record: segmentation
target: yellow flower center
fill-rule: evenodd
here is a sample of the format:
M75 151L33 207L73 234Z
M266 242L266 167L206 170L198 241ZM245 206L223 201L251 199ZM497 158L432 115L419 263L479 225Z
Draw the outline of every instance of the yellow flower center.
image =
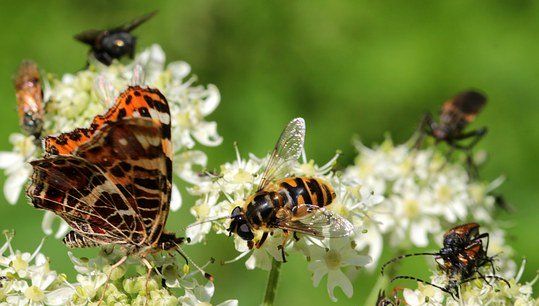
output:
M302 163L300 166L300 172L307 176L315 176L315 173L314 160L310 160L310 161L306 163Z
M12 261L11 265L15 271L17 271L24 270L28 268L28 262L25 261L19 253L18 255L16 255L14 260Z
M33 302L40 302L44 300L45 299L45 295L42 290L35 286L31 286L25 290L24 294L26 298Z
M238 171L233 177L233 182L238 183L249 183L253 181L253 178L251 174L243 169L238 169Z
M443 185L437 189L437 196L440 201L444 203L446 203L450 201L452 197L452 189L447 185Z
M326 264L329 269L335 270L340 268L342 259L340 254L337 252L333 250L329 250L326 254L325 256L325 260Z
M419 203L417 200L413 199L405 199L403 203L404 208L404 212L407 217L411 219L413 219L418 216L419 212Z

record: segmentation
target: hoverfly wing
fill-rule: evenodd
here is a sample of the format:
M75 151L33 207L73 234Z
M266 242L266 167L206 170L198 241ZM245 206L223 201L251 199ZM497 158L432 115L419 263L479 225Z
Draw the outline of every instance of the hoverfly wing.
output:
M77 34L73 37L77 40L85 44L92 46L94 45L98 37L104 32L103 30L99 30L91 29L92 30L87 30Z
M155 11L151 12L137 18L125 24L110 30L112 32L128 32L128 33L132 31L145 22L154 16L159 11Z
M305 217L299 219L285 220L279 220L276 225L277 228L298 232L320 238L340 238L349 236L354 233L354 227L350 221L339 215L333 212L317 206L308 204L298 205L298 210L310 211Z
M303 149L305 137L305 122L303 118L296 118L290 121L281 134L269 158L257 190L261 190L277 177L284 177L289 170L291 165L299 158Z

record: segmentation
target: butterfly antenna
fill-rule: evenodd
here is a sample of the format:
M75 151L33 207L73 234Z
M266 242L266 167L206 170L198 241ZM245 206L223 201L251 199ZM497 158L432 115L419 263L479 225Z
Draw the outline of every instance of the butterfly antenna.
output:
M205 278L212 282L213 282L214 278L212 275L206 272L198 265L188 256L180 245L175 242L174 243L176 246L176 250L186 261L188 265L189 261Z
M415 253L398 256L390 260L383 264L383 265L381 268L381 273L383 276L385 267L390 264L403 259L403 258L417 256L437 256L441 254L437 253L432 253L425 252L421 253Z
M224 191L224 187L219 180L219 178L222 178L226 181L223 177L213 174L207 171L206 171L203 173L215 179L214 183L218 184L221 190L221 192L227 199L230 203L233 203L234 201L230 196L230 195L225 192Z
M191 224L186 227L185 228L185 229L189 228L206 223L211 222L217 221L230 218L232 217L229 215L225 215L227 216L222 216L213 218L200 221L196 222Z

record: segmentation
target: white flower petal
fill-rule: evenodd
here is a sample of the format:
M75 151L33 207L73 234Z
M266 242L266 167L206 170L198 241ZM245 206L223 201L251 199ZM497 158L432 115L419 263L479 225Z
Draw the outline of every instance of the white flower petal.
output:
M6 169L10 167L15 164L20 164L24 161L24 157L21 155L17 153L13 152L0 152L0 169Z
M176 211L180 209L182 205L182 198L179 190L175 184L172 184L171 197L170 208L172 211Z
M329 294L332 301L337 301L334 295L334 290L336 287L340 287L348 298L352 297L353 293L353 287L350 281L343 272L339 269L335 270L332 270L328 272L327 289Z
M66 305L66 304L72 297L74 293L74 289L70 287L63 287L47 293L45 297L46 298L45 302L47 305L54 306Z
M416 292L407 288L405 288L403 292L403 296L407 304L414 306L417 305L421 305L425 302L422 300L420 302L420 298Z
M410 238L413 244L420 247L424 247L428 245L428 241L426 228L421 224L414 223L411 225L410 232Z
M221 98L220 93L218 89L215 85L211 84L209 84L207 88L207 94L208 96L206 97L201 105L200 111L204 117L210 114L216 109L220 102Z
M71 227L62 219L58 217L59 221L60 219L60 224L56 234L55 233L55 238L58 239L63 238L71 229Z
M54 213L50 211L46 211L43 217L41 226L43 231L46 235L51 235L53 231L52 227L54 221L57 217Z
M4 184L4 194L8 203L12 204L16 204L22 189L30 174L31 170L27 169L26 167L22 167L19 171L11 174L6 180Z
M217 305L218 306L238 306L239 304L238 300L228 300L226 301L225 301Z
M193 137L201 144L207 146L216 146L221 144L223 139L217 133L217 124L214 122L200 122L198 128L192 132Z

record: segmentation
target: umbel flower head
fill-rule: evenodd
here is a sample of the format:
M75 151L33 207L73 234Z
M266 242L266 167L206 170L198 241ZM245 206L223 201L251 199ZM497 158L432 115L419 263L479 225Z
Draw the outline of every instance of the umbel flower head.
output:
M67 279L65 275L52 270L49 265L49 260L41 251L42 243L31 253L14 250L10 243L14 235L7 233L7 240L0 249L0 305L30 305L34 306L47 305L98 305L100 301L107 305L153 305L157 306L190 305L209 305L215 290L213 283L206 281L200 284L198 272L190 272L188 265L180 266L182 259L163 254L147 257L154 270L151 277L147 277L148 268L136 258L131 258L123 265L112 270L112 265L123 255L118 252L101 252L96 258L78 258L69 252L69 256L77 273L74 281ZM228 300L218 305L227 306L234 306L238 304L236 300Z
M333 289L339 286L348 297L352 297L353 291L351 281L342 269L354 268L359 269L372 261L365 251L366 244L358 245L353 241L364 237L365 211L370 209L381 201L382 197L376 195L358 180L351 181L345 180L338 174L331 170L338 155L322 166L317 165L303 154L300 162L293 169L291 176L304 176L320 178L331 184L335 190L336 197L328 209L348 219L356 229L355 234L349 237L326 239L320 239L305 235L298 234L298 240L291 241L284 246L288 256L304 256L309 262L309 268L313 273L313 282L316 287L327 274L327 287L330 297L335 300ZM253 193L260 180L267 158L258 158L250 153L249 159L243 159L236 147L237 159L230 163L223 164L217 174L201 177L199 182L187 190L198 198L191 211L198 221L187 228L186 235L195 243L203 242L210 232L229 235L228 229L231 221L228 217L236 206L243 207L245 199ZM234 234L234 245L239 254L233 261L249 256L245 263L248 269L260 268L269 271L273 260L283 261L280 246L283 240L283 232L276 228L260 248L249 249L246 242ZM254 243L261 239L262 231L254 231ZM204 222L216 219L212 222Z
M193 166L205 167L207 159L205 153L194 149L196 143L206 146L218 146L223 139L218 135L215 122L206 121L205 117L212 113L221 101L218 89L213 85L203 86L195 85L196 77L190 75L190 67L187 63L180 61L165 64L165 54L159 45L153 45L136 56L132 62L126 65L116 61L110 66L106 66L96 61L92 61L87 69L73 74L65 74L58 78L49 74L48 85L44 89L46 98L43 137L69 131L76 128L87 127L95 116L103 113L112 105L117 94L129 84L147 85L160 90L167 98L170 107L172 122L172 139L174 151L174 172L179 178L189 181L194 177ZM9 203L15 204L31 171L28 162L39 157L42 152L34 144L34 137L16 133L9 138L13 146L12 152L0 152L0 169L3 169L8 177L4 186L4 194ZM173 185L171 206L171 210L178 210L181 205L181 196L177 187ZM46 213L43 223L44 231L48 234L52 233L52 223L56 219L52 213ZM56 237L63 237L68 229L66 223L62 223Z
M381 144L373 148L367 147L358 141L355 143L358 154L353 165L346 168L344 177L349 180L361 180L378 194L384 195L384 201L374 209L369 211L371 235L387 236L391 246L406 248L411 245L423 247L434 241L441 244L441 240L433 240L433 237L442 237L444 229L467 220L473 220L484 225L493 224L492 213L496 198L490 193L503 182L503 177L490 183L479 181L471 181L463 164L449 159L439 150L432 147L424 149L413 149L408 143L396 145L388 138ZM381 253L377 252L374 256L375 261Z
M403 291L403 298L407 305L419 306L422 305L433 305L431 306L446 305L454 306L463 305L508 305L533 306L539 304L539 299L533 298L533 286L538 279L537 275L532 281L521 283L520 282L525 266L524 260L520 269L516 275L511 276L508 280L508 284L502 281L497 281L490 279L487 285L483 279L477 279L458 286L458 297L451 295L431 286L419 283L417 289L411 289L405 288ZM431 277L432 283L443 287L447 281L446 276L436 272Z

